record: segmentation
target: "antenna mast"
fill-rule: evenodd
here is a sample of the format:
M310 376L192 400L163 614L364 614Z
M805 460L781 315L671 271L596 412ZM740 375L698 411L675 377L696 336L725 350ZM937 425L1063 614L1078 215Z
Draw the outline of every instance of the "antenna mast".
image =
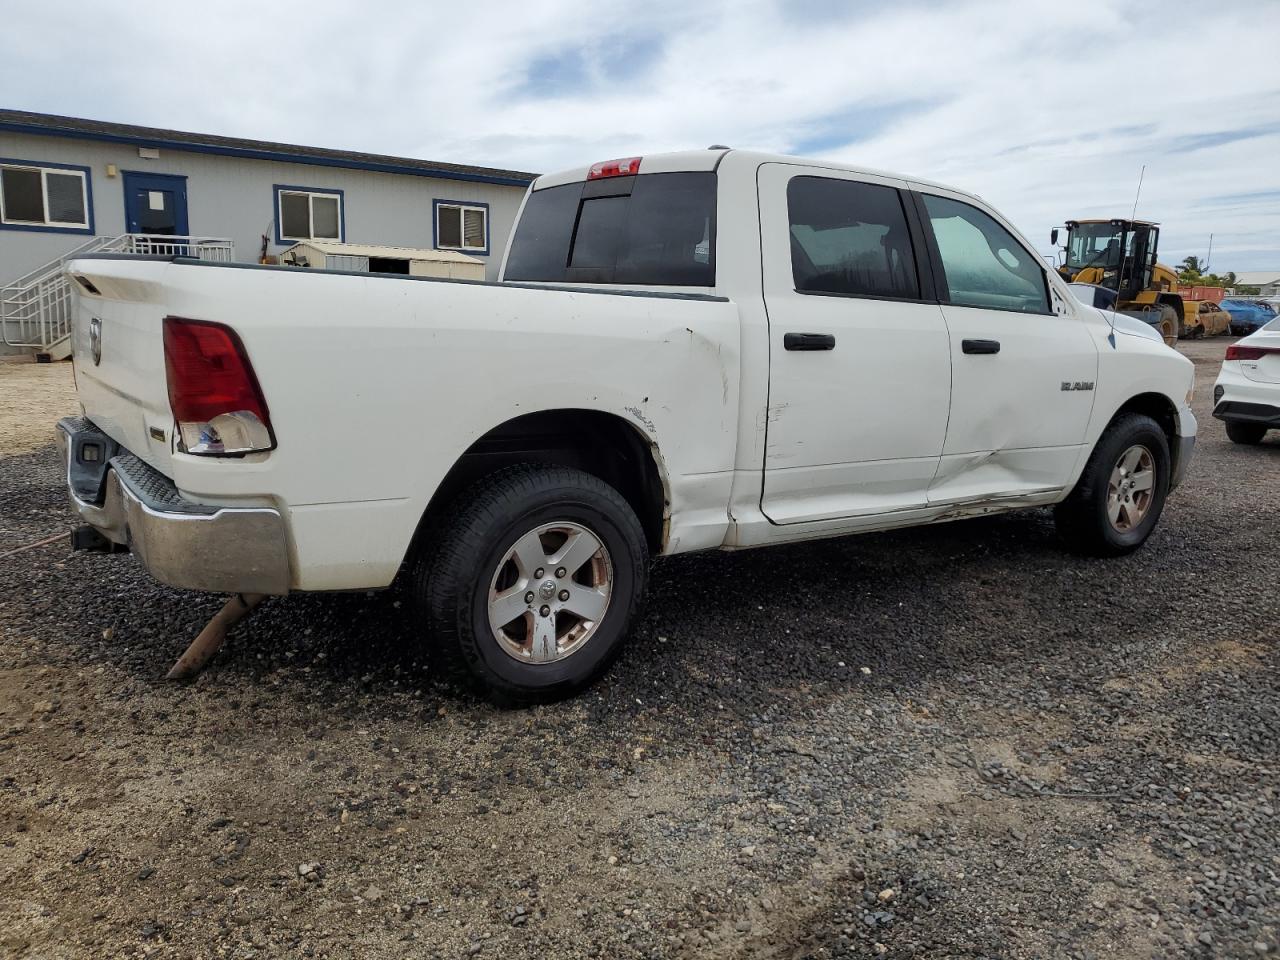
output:
M1136 219L1136 211L1143 181L1145 173L1145 163L1141 168L1139 181L1135 197L1131 219Z

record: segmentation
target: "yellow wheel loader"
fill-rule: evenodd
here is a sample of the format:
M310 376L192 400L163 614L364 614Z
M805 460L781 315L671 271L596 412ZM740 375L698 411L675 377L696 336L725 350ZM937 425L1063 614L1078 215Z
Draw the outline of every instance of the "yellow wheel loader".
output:
M1188 315L1181 297L1173 291L1177 281L1176 272L1157 262L1159 225L1154 222L1124 219L1067 221L1063 263L1058 268L1060 275L1071 284L1093 287L1092 304L1137 317L1155 328L1171 347L1182 336L1192 335L1200 320L1196 314ZM1051 242L1058 247L1059 229L1051 232Z

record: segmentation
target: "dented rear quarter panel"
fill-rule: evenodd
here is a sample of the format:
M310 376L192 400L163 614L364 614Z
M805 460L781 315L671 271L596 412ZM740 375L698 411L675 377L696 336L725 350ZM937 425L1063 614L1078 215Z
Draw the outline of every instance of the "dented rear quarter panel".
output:
M165 314L226 323L239 332L265 394L278 444L273 452L237 459L204 458L169 452L164 463L183 494L208 503L266 502L282 507L290 521L296 589L346 589L386 586L394 577L432 493L466 449L489 430L523 414L556 409L591 409L620 416L651 442L667 489L671 550L715 546L724 540L738 423L739 336L736 306L725 299L696 299L342 274L285 268L243 268L121 259L84 259L69 267L108 288L124 286L138 301L81 296L78 327L102 317L104 354L112 349L113 328L129 324L128 349L147 355L146 368L163 371L161 322ZM121 401L106 383L85 402L88 417L109 404L117 421ZM78 371L92 362L77 348Z

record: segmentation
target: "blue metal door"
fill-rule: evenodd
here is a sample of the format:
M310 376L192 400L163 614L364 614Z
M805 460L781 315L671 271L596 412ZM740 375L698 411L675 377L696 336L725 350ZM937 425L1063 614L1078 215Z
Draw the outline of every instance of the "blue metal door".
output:
M127 233L169 236L188 236L186 177L173 175L143 173L124 171L123 176Z

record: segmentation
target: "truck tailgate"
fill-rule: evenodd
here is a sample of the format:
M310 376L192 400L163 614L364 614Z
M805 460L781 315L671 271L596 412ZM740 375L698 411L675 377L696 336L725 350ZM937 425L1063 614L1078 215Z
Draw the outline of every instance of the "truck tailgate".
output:
M72 261L67 268L72 275L89 282L100 296L79 288L72 332L73 360L77 391L86 416L105 433L162 473L170 474L172 415L169 407L161 325L165 312L160 300L163 287L157 282L129 276L143 266L153 279L157 273L156 262ZM109 264L110 276L99 270Z

